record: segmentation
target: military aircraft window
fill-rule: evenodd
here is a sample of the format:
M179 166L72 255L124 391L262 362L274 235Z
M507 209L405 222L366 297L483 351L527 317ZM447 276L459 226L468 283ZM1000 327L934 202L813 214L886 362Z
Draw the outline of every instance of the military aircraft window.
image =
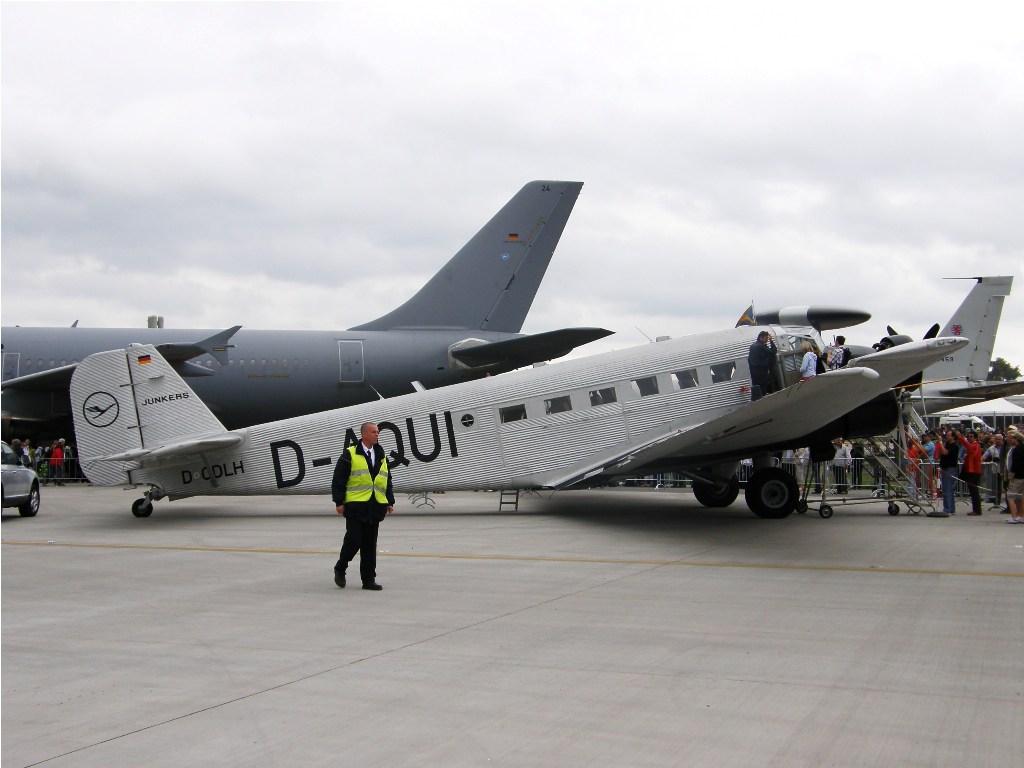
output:
M501 423L507 423L526 419L527 417L525 405L516 405L499 409L500 419Z
M563 412L572 410L570 397L566 395L545 400L545 414L551 414Z
M635 393L642 397L657 395L659 392L657 380L655 377L647 377L631 381L632 388Z
M596 406L616 402L617 400L615 389L611 387L606 389L591 390L589 393L590 402L591 406Z
M696 387L698 386L698 378L696 369L690 369L685 371L675 372L672 377L674 387L678 390Z
M732 380L736 371L736 364L734 360L729 362L711 365L712 377L712 383L718 383Z

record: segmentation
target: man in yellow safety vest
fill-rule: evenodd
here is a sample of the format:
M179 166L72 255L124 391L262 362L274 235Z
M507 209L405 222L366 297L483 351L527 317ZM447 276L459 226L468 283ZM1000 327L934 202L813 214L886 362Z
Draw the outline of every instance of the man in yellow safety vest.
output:
M379 429L375 423L369 422L360 425L361 441L345 449L337 463L332 482L332 496L338 514L346 518L346 531L338 560L334 567L335 583L340 589L346 586L345 574L349 562L360 552L360 573L363 589L378 591L383 588L376 582L376 554L379 523L393 512L394 497L389 469L385 452L378 444Z

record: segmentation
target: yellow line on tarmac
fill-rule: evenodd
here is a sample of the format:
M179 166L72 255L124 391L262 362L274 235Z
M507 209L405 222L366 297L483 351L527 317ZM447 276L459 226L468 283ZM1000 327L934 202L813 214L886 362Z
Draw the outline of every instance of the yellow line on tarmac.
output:
M905 568L889 568L882 566L855 566L753 563L672 560L620 559L603 558L461 554L377 552L380 557L394 557L475 560L631 565L797 570L866 573L879 573L1024 578L1024 572L1000 572ZM264 548L183 546L162 545L65 543L36 541L3 541L3 545L84 548L151 550L193 552L226 552L260 554L291 554L329 556L336 554L336 550L325 551L319 550Z

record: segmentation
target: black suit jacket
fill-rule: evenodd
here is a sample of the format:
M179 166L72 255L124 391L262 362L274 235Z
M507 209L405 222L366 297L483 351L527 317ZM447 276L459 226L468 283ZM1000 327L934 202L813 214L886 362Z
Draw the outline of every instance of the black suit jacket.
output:
M379 522L385 518L387 506L393 506L395 502L390 472L389 471L386 492L388 505L383 505L376 501L375 496L371 495L370 500L363 502L345 502L346 489L351 470L351 459L349 453L346 449L342 454L337 463L332 481L332 498L336 506L345 504L345 511L344 516L368 522ZM375 478L386 457L384 450L379 444L374 446L374 462L370 470L371 477ZM356 451L362 451L362 443L356 445Z

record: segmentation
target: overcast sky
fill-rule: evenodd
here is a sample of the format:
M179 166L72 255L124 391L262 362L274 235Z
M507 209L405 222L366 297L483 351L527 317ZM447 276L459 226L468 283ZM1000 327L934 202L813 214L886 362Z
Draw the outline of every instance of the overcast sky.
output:
M0 5L2 81L2 325L143 326L148 314L164 315L167 327L343 329L377 317L407 299L529 179L582 180L585 185L527 321L526 333L568 326L604 326L618 334L588 347L594 351L731 326L747 305L839 304L870 310L873 320L846 333L850 343L877 342L887 323L915 336L948 319L970 285L942 278L1008 274L1017 282L1004 310L995 353L1024 368L1024 12L1019 3L625 2L375 2L326 3L13 3Z

